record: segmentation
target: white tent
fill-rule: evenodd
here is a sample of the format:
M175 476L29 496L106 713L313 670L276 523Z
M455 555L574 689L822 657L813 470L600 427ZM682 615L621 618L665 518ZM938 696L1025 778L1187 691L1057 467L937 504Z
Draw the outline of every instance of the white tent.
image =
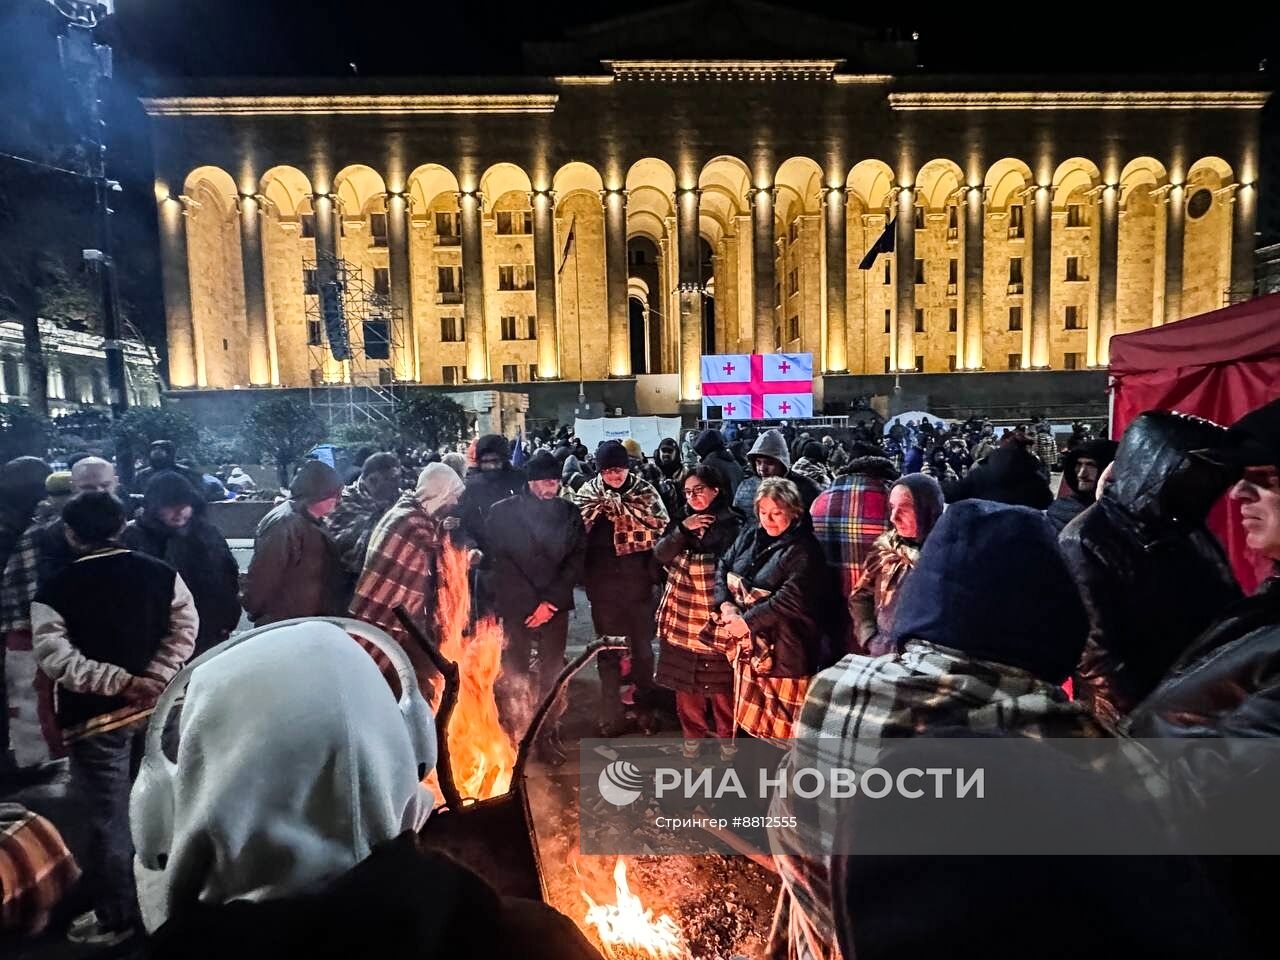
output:
M605 440L633 438L638 441L646 454L651 456L661 441L667 438L679 440L681 425L680 417L637 416L616 418L576 419L574 431L588 450L594 453L596 447Z
M887 434L894 423L900 422L905 426L908 421L913 421L918 425L926 418L935 423L949 424L951 421L937 415L923 411L907 411L894 416L886 421L884 425L884 433Z

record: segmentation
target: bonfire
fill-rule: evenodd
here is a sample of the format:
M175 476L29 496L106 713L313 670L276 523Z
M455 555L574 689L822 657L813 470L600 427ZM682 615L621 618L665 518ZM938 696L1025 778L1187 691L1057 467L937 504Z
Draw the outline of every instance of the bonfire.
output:
M500 623L491 616L479 618L469 632L472 602L468 551L447 544L440 557L437 611L441 654L459 667L458 699L450 718L447 739L454 781L462 797L480 800L503 795L510 787L516 756L516 747L500 722L494 687L501 672L504 635ZM435 694L437 704L443 688L443 678L437 678ZM441 796L431 774L428 783Z
M689 960L690 955L679 926L672 917L664 913L655 918L653 909L645 907L640 898L632 893L628 884L625 860L620 856L614 868L615 900L614 904L597 904L584 889L582 894L588 905L585 922L597 935L608 960Z

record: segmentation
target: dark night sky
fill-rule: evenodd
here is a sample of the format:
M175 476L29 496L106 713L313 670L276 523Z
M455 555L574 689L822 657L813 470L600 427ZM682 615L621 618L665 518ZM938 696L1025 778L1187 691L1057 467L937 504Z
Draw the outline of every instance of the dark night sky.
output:
M643 1L624 4L538 2L507 7L475 2L358 0L117 0L117 14L104 32L115 50L116 74L110 105L111 171L127 188L120 215L136 218L144 231L154 229L146 121L135 99L143 89L186 78L221 76L351 76L350 62L366 77L441 74L515 74L521 72L521 41L561 38L565 28L668 5ZM924 73L1227 73L1247 76L1249 82L1273 87L1280 65L1280 11L1262 17L1228 5L1214 18L1176 14L1172 3L1160 12L1108 15L1106 7L1077 8L1056 19L1025 11L997 14L987 5L975 5L972 15L954 3L931 15L925 5L880 6L810 1L777 6L920 34L920 58ZM0 0L0 117L0 152L42 152L57 138L59 72L55 38L61 21L44 0ZM1280 104L1272 103L1265 113L1261 227L1268 241L1280 240L1280 204L1267 174L1280 168ZM145 327L163 329L157 279L154 297L139 307ZM138 271L153 270L153 257L139 260Z

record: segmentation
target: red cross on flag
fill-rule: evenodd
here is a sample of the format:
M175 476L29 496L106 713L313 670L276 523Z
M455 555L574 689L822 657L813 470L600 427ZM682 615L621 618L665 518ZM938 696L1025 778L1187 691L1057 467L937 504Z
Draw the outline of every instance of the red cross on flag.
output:
M724 419L738 420L804 418L813 416L813 369L812 354L788 354L774 353L761 355L727 355L705 356L701 357L703 417L707 417L710 406L720 406Z

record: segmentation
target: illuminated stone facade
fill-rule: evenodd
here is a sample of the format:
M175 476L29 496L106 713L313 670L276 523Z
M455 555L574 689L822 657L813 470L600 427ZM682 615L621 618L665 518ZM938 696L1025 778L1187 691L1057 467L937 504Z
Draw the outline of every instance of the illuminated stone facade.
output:
M595 66L505 79L301 82L282 88L218 86L144 101L154 125L171 378L173 387L304 386L350 375L309 348L303 262L329 252L353 263L385 289L400 318L392 367L396 380L426 384L624 378L640 373L678 373L682 400L698 399L697 357L704 352L810 351L826 375L1105 367L1110 336L1213 309L1252 284L1259 112L1267 96L1239 84L1188 89L1173 77L1121 91L1088 78L1056 81L1053 89L981 77L940 77L870 70L913 61L909 44L860 40L849 59L701 59L651 59L664 29L661 11L593 32L561 60ZM895 216L896 250L860 271L859 262ZM827 47L854 27L825 30Z

